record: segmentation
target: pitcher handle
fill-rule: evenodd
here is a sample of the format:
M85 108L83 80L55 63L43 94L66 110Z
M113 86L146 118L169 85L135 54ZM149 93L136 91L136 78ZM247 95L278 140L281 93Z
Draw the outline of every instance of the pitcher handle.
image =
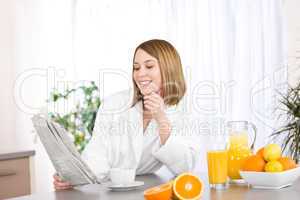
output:
M254 138L252 143L250 147L250 148L253 152L254 148L254 145L256 141L257 131L257 127L251 122L249 122L249 123L253 130L254 134Z

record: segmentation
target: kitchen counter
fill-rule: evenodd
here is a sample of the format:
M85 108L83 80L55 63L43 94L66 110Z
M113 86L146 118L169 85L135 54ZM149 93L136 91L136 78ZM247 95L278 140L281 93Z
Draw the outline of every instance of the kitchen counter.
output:
M35 151L31 150L21 150L17 148L11 148L10 149L0 150L0 199L29 195L33 193L35 186L34 159Z
M35 151L33 150L6 150L4 151L0 151L0 161L3 160L15 159L19 158L23 158L33 156L35 155Z
M56 191L48 193L42 193L18 198L14 198L14 200L41 200L39 199L48 200L66 200L70 199L75 200L83 200L81 199L90 200L121 200L143 200L143 191L148 188L157 185L161 184L167 181L173 177L162 177L158 175L148 175L146 176L138 176L137 180L145 182L145 185L140 188L139 189L125 192L117 192L111 191L101 185L88 185L79 187L75 189L63 191ZM300 190L300 178L291 186L277 190L272 190L254 189L246 185L231 185L227 190L223 190L219 191L209 189L208 179L206 174L199 174L199 176L203 181L205 185L202 197L201 199L206 200L210 199L231 200L248 200L257 199L286 200L299 200Z

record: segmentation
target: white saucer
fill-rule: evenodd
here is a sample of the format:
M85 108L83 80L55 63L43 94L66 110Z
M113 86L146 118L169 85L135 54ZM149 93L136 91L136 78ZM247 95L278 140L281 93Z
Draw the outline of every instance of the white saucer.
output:
M136 181L131 183L125 184L113 184L112 182L108 182L104 184L104 186L111 190L116 191L126 191L133 190L139 188L139 187L144 185L144 182L140 181Z

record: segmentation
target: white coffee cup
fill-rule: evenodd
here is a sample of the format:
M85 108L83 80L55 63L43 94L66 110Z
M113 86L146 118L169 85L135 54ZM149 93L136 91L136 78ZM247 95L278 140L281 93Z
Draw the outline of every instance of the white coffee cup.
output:
M112 168L110 171L110 178L112 183L115 184L124 184L133 183L135 180L135 169L128 169L116 168Z

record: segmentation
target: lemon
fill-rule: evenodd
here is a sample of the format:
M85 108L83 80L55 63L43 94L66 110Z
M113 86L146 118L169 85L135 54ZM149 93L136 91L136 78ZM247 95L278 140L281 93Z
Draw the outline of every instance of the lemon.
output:
M264 159L267 161L273 161L278 159L279 157L280 159L281 153L281 149L279 145L277 144L269 144L264 148L263 155Z
M278 161L269 161L265 166L265 171L268 172L279 172L283 171L283 167L281 163Z

